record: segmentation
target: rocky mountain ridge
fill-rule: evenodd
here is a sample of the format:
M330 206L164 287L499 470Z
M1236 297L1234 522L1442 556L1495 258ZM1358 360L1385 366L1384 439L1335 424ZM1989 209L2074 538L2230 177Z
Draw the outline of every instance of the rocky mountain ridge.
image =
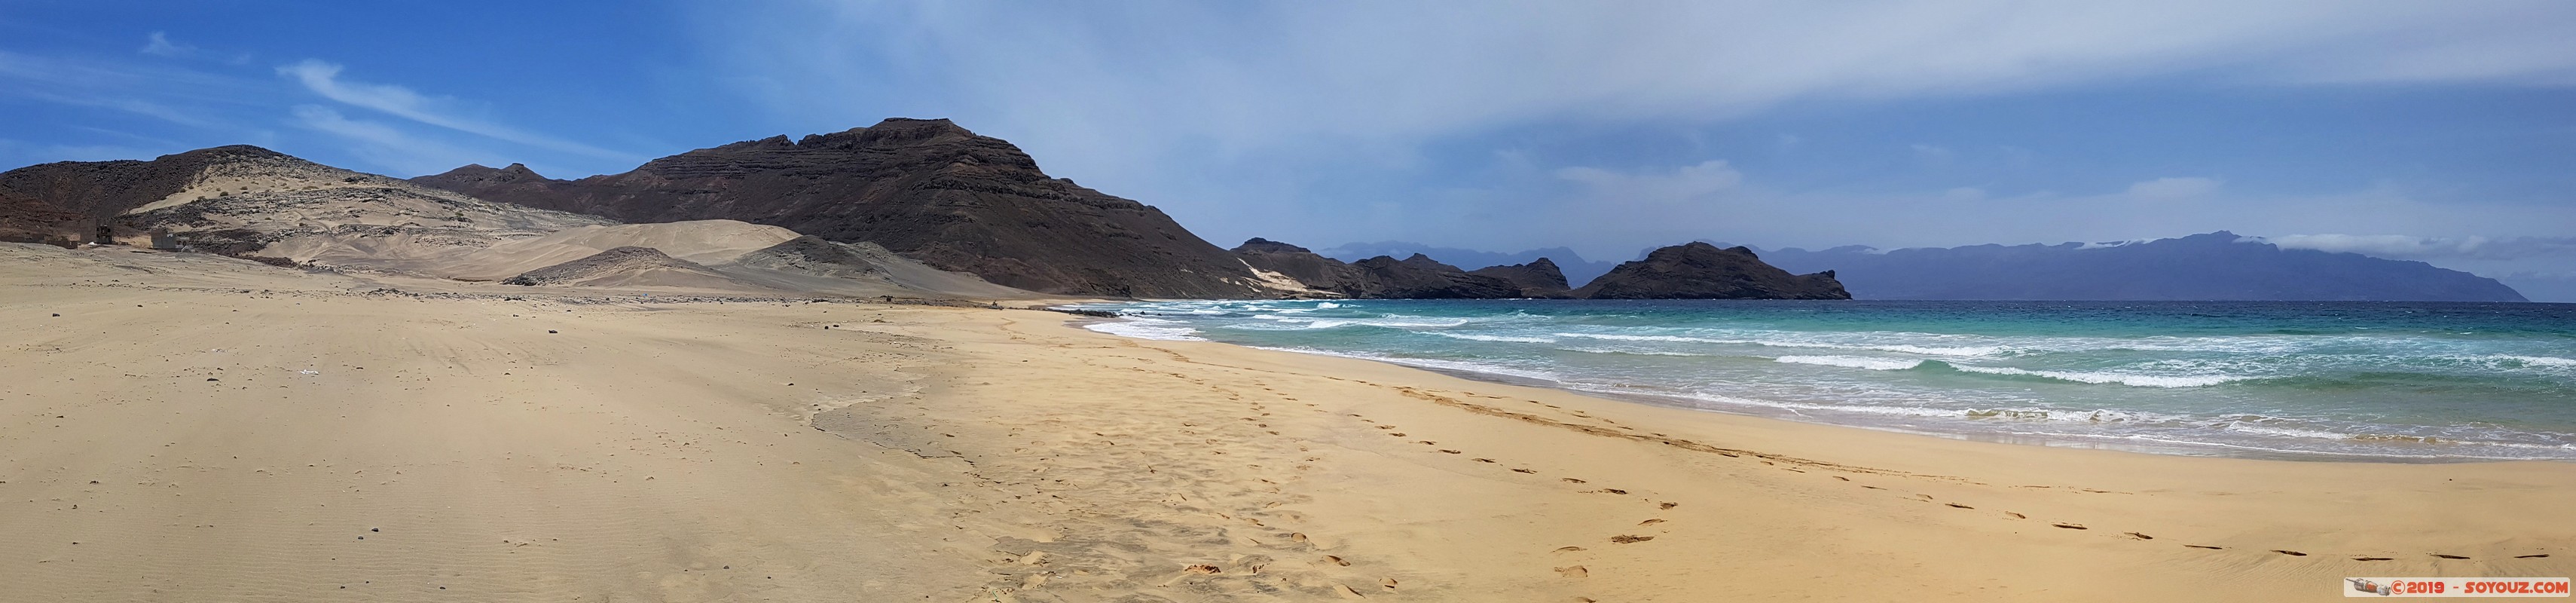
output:
M1030 156L1004 140L977 135L944 119L896 119L870 126L794 140L781 136L700 149L654 160L625 173L570 180L551 180L515 164L504 168L472 166L414 179L416 183L498 201L646 223L719 218L780 226L835 242L870 242L941 269L975 274L992 282L1046 293L1123 297L1269 297L1283 294L1230 254L1198 238L1153 207L1045 175Z

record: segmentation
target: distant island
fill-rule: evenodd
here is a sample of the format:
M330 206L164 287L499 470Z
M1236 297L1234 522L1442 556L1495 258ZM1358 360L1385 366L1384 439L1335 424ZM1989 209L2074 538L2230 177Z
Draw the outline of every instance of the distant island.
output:
M1856 297L1867 299L1971 300L2247 300L2527 302L2519 292L2493 279L2413 261L2392 260L2347 253L2285 248L2224 231L2167 239L2109 244L1999 245L1881 250L1854 245L1814 251L1793 248L1764 252L1766 260L1790 270L1835 270Z

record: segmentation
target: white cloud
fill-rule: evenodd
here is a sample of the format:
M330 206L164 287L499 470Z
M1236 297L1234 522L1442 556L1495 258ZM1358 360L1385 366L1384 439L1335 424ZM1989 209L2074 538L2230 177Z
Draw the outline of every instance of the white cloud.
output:
M513 143L606 159L641 162L643 157L589 145L545 136L458 115L452 106L459 103L451 98L425 96L401 86L353 82L340 79L343 66L312 59L276 68L279 74L294 78L309 90L326 98L353 106L375 110L414 121Z
M2576 256L2576 237L2524 237L2494 238L2476 235L2460 237L2433 237L2405 235L2297 234L2260 237L2265 241L2284 248L2357 253L2381 257L2418 259L2439 258L2461 258L2503 260L2550 256Z
M2207 196L2220 188L2222 181L2203 177L2167 177L2134 183L2127 188L2127 195L2141 199L2156 200L2168 200L2183 199Z
M297 105L290 110L296 126L333 135L349 143L349 151L360 158L394 174L421 174L436 173L475 161L479 154L440 142L419 137L379 122L351 119L331 108L315 105Z
M752 93L800 116L872 123L871 105L848 100L904 96L911 106L966 114L1015 134L1131 138L1166 132L1232 149L1284 144L1299 138L1409 142L1498 124L1551 119L1721 119L1797 101L1982 95L2183 73L2263 84L2304 84L2322 81L2564 83L2576 65L2576 5L2544 0L2427 3L2396 0L2178 0L2162 2L2031 2L2024 0L1913 0L1806 3L1731 1L1512 4L1468 10L1436 3L1369 2L1120 6L952 2L910 4L847 0L805 0L802 10L746 11L711 7L701 16Z
M140 53L168 57L184 57L194 55L201 51L197 47L173 42L168 39L165 32L153 31L147 37L147 44L136 51Z
M1638 202L1669 202L1690 200L1737 187L1743 182L1743 175L1723 160L1709 160L1696 165L1682 167L1667 173L1625 173L1591 167L1565 167L1554 172L1558 178L1587 185L1591 197Z

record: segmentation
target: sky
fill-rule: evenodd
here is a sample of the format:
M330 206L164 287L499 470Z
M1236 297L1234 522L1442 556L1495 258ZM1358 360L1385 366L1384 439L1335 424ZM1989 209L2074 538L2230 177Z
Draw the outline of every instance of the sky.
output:
M848 1L513 3L83 2L0 0L0 169L53 161L135 159L223 144L256 144L328 164L404 177L517 161L558 179L624 171L654 157L741 140L844 130L891 117L944 118L1026 148L1050 174L1156 206L1220 247L1258 236L1319 248L1379 239L1498 251L1567 245L1593 260L1627 260L1642 248L1704 238L1776 248L2131 241L2227 230L2288 246L2419 260L2502 279L2536 298L2576 301L2576 4L2561 1L2171 0L2156 2L1879 1L1831 2L862 2Z

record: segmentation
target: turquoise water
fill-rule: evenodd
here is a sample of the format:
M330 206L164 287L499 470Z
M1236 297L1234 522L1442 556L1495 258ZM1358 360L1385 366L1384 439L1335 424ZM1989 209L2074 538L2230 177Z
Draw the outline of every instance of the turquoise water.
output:
M2361 460L2576 459L2576 304L2222 302L1556 301L1352 300L1151 302L1085 305L1128 317L1085 327L1132 338L1209 340L1264 348L1378 360L1504 381L1531 383L1674 406L1971 438L2183 454Z

